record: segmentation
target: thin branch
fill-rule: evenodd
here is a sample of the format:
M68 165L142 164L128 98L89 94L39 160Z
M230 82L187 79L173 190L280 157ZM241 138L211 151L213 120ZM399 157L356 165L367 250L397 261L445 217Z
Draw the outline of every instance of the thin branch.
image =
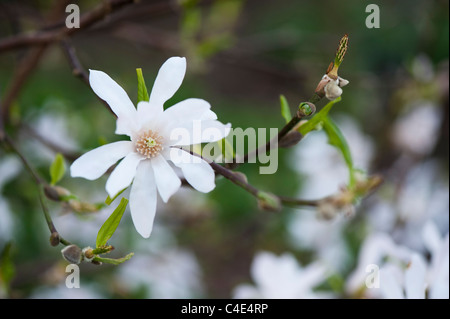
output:
M232 182L236 185L242 188L257 198L258 198L262 191L250 184L242 177L236 173L225 167L218 164L217 163L206 158L201 155L189 150L179 147L173 147L178 148L202 159L208 163L213 169L216 173L226 178ZM280 203L291 205L300 206L305 206L316 207L321 200L308 200L298 199L281 196L273 195L279 199Z
M8 90L1 104L1 113L0 115L2 124L1 126L8 122L9 115L11 107L14 101L19 94L24 84L35 68L43 55L47 47L45 44L36 48L31 49L26 57L24 57L22 62L21 62L14 75Z
M234 157L232 163L225 164L228 169L235 169L241 165L239 164L245 163L257 156L261 153L266 153L274 148L278 148L283 139L288 135L301 120L308 116L311 116L315 111L313 109L313 113L306 115L301 112L296 112L295 116L281 129L276 137L268 141L266 144L259 147L257 149L247 153L241 157ZM314 104L318 102L322 99L319 95L315 94L309 99L308 103ZM298 143L302 139L302 135L296 142Z
M38 185L45 183L44 181L34 169L30 164L29 162L16 146L15 144L9 136L4 131L3 135L3 139L2 140L11 148L14 153L16 153L24 165L25 167Z
M318 205L321 200L322 199L312 200L308 200L293 198L282 196L278 196L280 200L283 204L295 206L305 206L314 207L318 206Z
M25 167L33 178L38 188L39 192L39 198L43 213L50 232L52 238L57 238L56 245L58 242L64 245L70 245L70 242L61 237L56 229L48 209L45 202L45 194L44 189L47 184L44 179L42 179L26 158L18 148L8 134L4 132L1 140L19 157Z
M61 46L69 64L72 70L73 75L82 80L86 84L90 87L89 80L89 76L82 65L76 53L75 49L68 38L61 40ZM110 106L103 100L96 95L95 95L110 112L117 118L116 114L112 110Z
M50 213L46 204L45 197L45 193L43 185L39 185L39 198L43 213L50 232L52 237L55 235L59 242L66 246L71 245L71 243L63 238L59 233L56 228L51 217Z
M25 133L34 138L39 142L48 148L56 153L60 153L68 160L72 162L82 155L81 154L68 150L59 145L58 145L42 136L42 135L35 131L35 129L24 123L20 123L20 126Z

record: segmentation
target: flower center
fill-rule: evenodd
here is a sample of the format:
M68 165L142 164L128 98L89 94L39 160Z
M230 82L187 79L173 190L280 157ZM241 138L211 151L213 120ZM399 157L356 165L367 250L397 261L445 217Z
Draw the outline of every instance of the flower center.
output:
M163 148L162 144L164 139L156 133L151 130L148 130L140 135L135 144L137 152L148 158L152 158L158 155Z

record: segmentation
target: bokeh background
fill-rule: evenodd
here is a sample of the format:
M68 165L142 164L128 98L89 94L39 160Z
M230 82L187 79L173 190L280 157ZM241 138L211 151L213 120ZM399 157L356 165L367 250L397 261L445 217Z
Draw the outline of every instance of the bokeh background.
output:
M285 207L280 213L260 211L254 198L225 179L218 179L216 189L206 196L185 187L165 205L158 205L154 231L149 239L143 239L135 232L128 210L110 243L116 248L110 255L117 258L134 251L134 258L119 266L81 264L81 289L67 289L65 283L67 262L62 259L59 248L49 246L47 227L40 208L36 186L14 153L0 147L0 297L10 298L228 298L244 296L255 287L263 297L385 298L377 289L364 289L364 260L377 247L400 247L419 253L434 271L436 263L428 238L433 237L437 247L447 247L446 272L439 280L448 297L449 163L448 132L449 2L442 0L374 1L380 8L380 29L369 29L365 26L367 1L354 0L342 1L249 0L175 1L142 0L116 11L91 27L74 33L70 40L84 68L103 70L124 87L133 101L137 99L136 68L142 68L149 90L161 64L170 56L187 56L187 73L181 88L165 107L189 97L198 97L209 101L223 123L231 122L234 127L283 127L284 121L280 114L279 95L285 94L293 112L299 103L308 99L333 58L339 39L349 33L349 48L339 73L351 82L344 90L341 101L331 112L349 143L356 166L372 174L381 174L385 182L376 192L361 202L352 218L342 216L330 221L318 220L314 209ZM36 169L46 178L56 150L65 151L67 168L72 158L85 151L122 138L114 135L115 119L85 83L73 75L61 46L56 42L47 48L14 100L7 130ZM346 167L339 153L329 145L323 132L314 132L295 147L279 150L279 169L275 175L259 175L257 164L246 164L239 168L256 187L279 194L314 199L332 194L346 183ZM64 1L0 1L0 38L46 27L64 19ZM94 213L74 213L59 203L48 202L57 228L64 237L82 247L94 245L97 232L114 207ZM0 53L0 97L4 97L29 51L27 47ZM90 203L103 202L107 195L104 189L105 177L93 182L71 178L67 173L60 185ZM394 255L380 248L373 261L380 265ZM100 1L75 1L83 13L95 7ZM300 293L286 294L290 286L309 281Z

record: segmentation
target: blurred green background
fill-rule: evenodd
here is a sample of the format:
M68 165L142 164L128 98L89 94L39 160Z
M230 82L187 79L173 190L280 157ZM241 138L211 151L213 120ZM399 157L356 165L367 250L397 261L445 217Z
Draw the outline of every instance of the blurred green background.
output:
M338 114L351 118L374 144L368 172L384 175L385 183L379 192L394 200L410 167L431 158L437 161L441 180L448 186L448 101L449 1L378 1L381 19L380 29L369 29L365 26L367 1L224 0L208 1L142 1L117 11L92 27L74 34L70 39L84 68L103 70L124 87L133 101L137 99L136 68L142 68L149 91L161 64L170 56L186 56L188 65L185 81L166 107L191 96L208 100L221 121L236 127L282 127L284 123L280 114L279 95L285 94L293 112L299 103L308 99L333 58L339 40L345 33L349 34L349 50L338 73L351 83L344 88L343 101L333 108L331 116ZM251 281L249 270L255 251L264 250L280 253L291 250L303 264L315 260L316 252L312 249L299 249L289 240L288 227L296 214L314 214L314 210L284 209L281 213L260 212L253 197L224 179L218 178L216 190L205 196L187 190L158 210L155 221L162 227L147 240L140 238L133 228L128 211L111 243L117 248L112 254L117 257L134 250L136 256L164 257L173 247L189 252L196 260L201 285L184 293L159 294L154 280L147 285L126 286L120 279L120 267L81 264L82 285L92 287L101 297L195 297L228 298L236 284ZM99 101L89 87L73 75L60 46L55 44L49 48L21 90L12 108L12 121L7 130L46 179L54 153L22 128L24 123L75 154L122 138L114 135L115 119ZM0 252L11 242L10 260L14 270L6 297L58 297L57 288L64 280L65 264L57 248L48 245L48 231L39 205L36 187L25 170L21 169L2 186L1 195L8 204L8 213L12 222L8 235L0 236ZM262 189L289 196L301 195L304 178L295 167L301 165L306 172L315 162L296 162L294 149L280 149L278 173L271 175L259 175L257 164L244 164L239 170L246 174L251 183ZM397 120L416 107L416 101L429 101L440 113L441 121L434 132L430 150L404 147L393 138ZM49 13L58 1L0 1L0 38L43 27L48 23ZM49 203L57 227L68 240L94 245L96 231L108 215L104 213L99 217L73 214L58 203ZM343 279L355 264L359 247L365 236L367 213L374 199L368 198L358 207L356 216L347 222L344 234L351 252L347 265L338 276ZM107 196L104 187L105 177L95 182L66 177L59 183L86 201L101 201ZM4 96L28 49L0 52L0 96ZM329 279L322 289L332 289L340 296L346 296L341 283ZM100 1L76 1L83 13L93 8ZM15 156L0 149L0 161ZM421 120L409 134L414 137L420 129ZM155 265L143 263L150 273ZM175 275L163 272L168 278Z

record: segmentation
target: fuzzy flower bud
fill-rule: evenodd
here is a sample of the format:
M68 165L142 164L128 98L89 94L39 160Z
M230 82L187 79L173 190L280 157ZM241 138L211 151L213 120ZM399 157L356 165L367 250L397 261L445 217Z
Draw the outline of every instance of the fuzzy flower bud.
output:
M338 81L330 80L330 81L324 88L325 95L327 99L332 100L334 100L342 95L343 91L341 87L339 86Z
M90 247L84 247L82 251L84 258L86 261L91 262L95 256L94 252L93 254L93 249Z
M71 263L76 264L80 264L83 259L83 254L81 249L77 246L72 244L72 245L67 246L61 250L62 255L64 259Z

